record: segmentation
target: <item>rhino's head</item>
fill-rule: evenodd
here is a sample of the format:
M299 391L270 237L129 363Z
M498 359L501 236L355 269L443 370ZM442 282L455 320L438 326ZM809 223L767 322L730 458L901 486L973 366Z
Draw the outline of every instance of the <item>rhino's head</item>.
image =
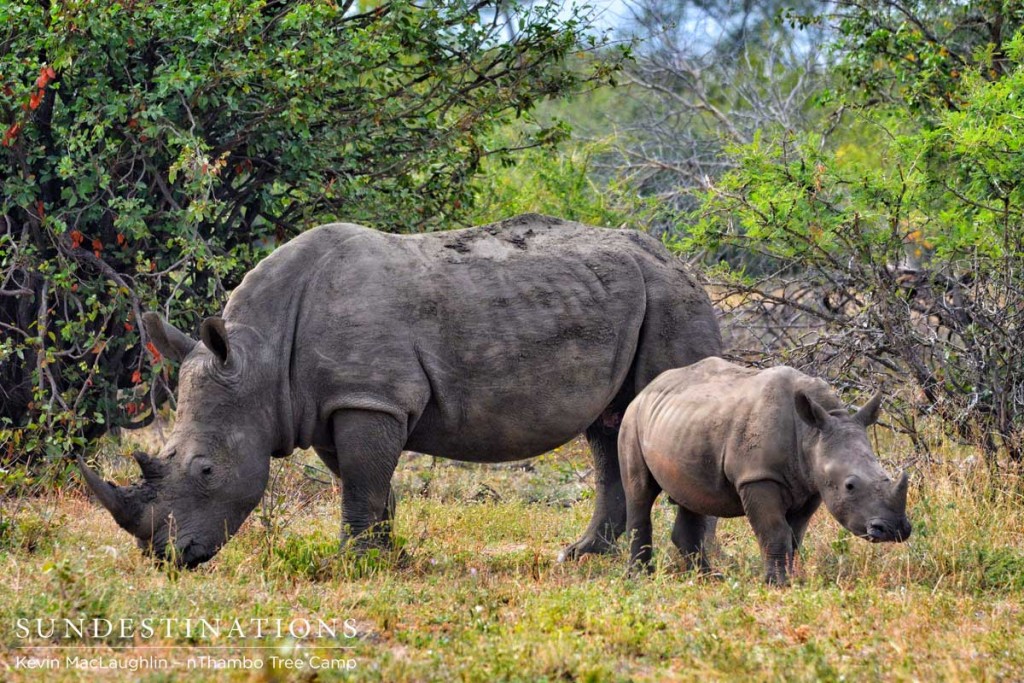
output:
M191 568L210 559L236 531L259 502L268 480L270 457L274 442L275 416L272 377L261 371L260 346L246 339L249 329L229 329L221 318L207 318L201 328L202 343L192 339L150 312L143 320L149 337L164 356L181 362L176 422L167 442L157 458L138 453L135 457L142 471L142 479L133 485L120 487L105 481L80 462L87 483L120 526L135 536L143 551Z
M908 476L905 471L897 481L892 481L882 468L871 448L866 429L877 420L882 398L879 392L853 416L844 410L827 411L802 391L795 394L795 405L798 416L811 428L807 447L812 476L829 511L841 524L856 535L872 542L902 542L911 535L911 525L906 514Z

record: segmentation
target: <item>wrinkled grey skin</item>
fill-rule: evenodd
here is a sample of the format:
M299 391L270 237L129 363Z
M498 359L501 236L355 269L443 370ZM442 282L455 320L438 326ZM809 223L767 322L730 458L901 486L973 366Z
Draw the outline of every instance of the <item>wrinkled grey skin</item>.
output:
M825 383L786 366L762 370L743 368L718 358L709 358L688 367L667 371L650 383L627 408L619 438L619 456L627 502L627 526L631 541L631 568L649 567L652 554L650 513L655 499L664 490L679 507L671 538L691 567L709 571L704 544L704 527L707 516L732 517L746 515L761 546L767 583L785 585L808 522L821 502L846 529L871 542L900 542L908 538L912 529L905 513L908 478L906 473L895 483L884 473L871 448L865 428L876 421L881 403L881 393L852 416Z
M636 393L663 370L695 362L722 349L717 323L707 295L655 239L634 231L596 229L543 216L526 215L489 226L442 233L398 237L350 224L323 225L288 242L260 263L232 294L222 317L205 320L198 343L151 313L144 316L145 329L162 354L181 362L176 425L159 457L139 456L145 477L132 487L114 487L83 467L88 483L119 524L138 538L140 546L189 567L211 559L258 503L268 480L270 458L311 446L342 482L342 533L362 547L388 545L394 502L390 481L403 448L469 462L499 462L537 456L585 431L594 454L597 490L595 515L582 538L564 551L565 558L609 550L626 525L615 439L622 413Z

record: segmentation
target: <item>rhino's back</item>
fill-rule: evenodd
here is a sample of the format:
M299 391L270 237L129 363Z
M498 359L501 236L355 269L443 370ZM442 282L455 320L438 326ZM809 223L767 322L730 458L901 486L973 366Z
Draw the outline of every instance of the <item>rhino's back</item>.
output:
M560 444L586 428L616 396L633 362L651 288L672 289L680 310L700 311L705 327L717 329L705 295L657 241L633 231L601 230L542 216L527 215L492 225L442 233L391 235L349 224L323 225L292 240L258 266L231 298L237 310L261 288L278 297L287 296L296 331L292 361L319 418L344 407L381 407L410 416L410 449L469 459L527 457Z
M665 372L647 387L634 403L636 413L628 418L635 421L645 460L655 477L672 497L685 505L689 498L697 508L721 505L707 513L728 516L743 514L735 489L745 483L767 479L782 483L800 480L798 449L794 395L801 389L827 409L840 409L843 405L824 382L785 366L761 370L739 366L718 358L709 358L691 366ZM705 497L698 501L691 500L697 495Z

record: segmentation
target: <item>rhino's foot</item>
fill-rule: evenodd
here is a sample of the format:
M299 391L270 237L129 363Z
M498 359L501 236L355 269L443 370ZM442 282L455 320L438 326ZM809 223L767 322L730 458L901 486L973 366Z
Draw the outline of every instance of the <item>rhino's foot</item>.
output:
M628 563L626 574L627 578L635 579L652 576L655 571L655 564L652 558L651 560L633 560Z
M606 536L601 534L592 534L588 533L574 543L568 546L559 553L557 559L558 562L563 562L571 560L577 560L588 554L608 554L616 551L616 544Z
M343 537L337 555L332 558L325 558L322 569L329 573L340 571L345 574L358 576L384 569L392 569L408 566L412 560L412 556L404 547L404 543L398 542L392 535L364 533L353 537Z
M340 547L342 553L358 556L364 556L369 554L380 555L390 555L396 548L395 538L391 533L367 531L356 535L342 535Z
M709 576L714 573L709 563L703 554L690 554L682 556L682 566L684 571L689 572L693 572L701 576Z
M764 579L767 586L784 588L790 586L790 579L789 572L783 567L771 567L766 570Z
M694 575L696 581L701 582L719 582L725 580L725 573L708 567L683 567L686 573Z

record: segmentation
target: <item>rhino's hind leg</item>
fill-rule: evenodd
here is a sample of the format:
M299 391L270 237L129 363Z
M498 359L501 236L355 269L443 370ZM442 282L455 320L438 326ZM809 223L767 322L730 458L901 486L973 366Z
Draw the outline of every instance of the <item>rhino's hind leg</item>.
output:
M622 438L620 440L620 464L627 505L627 530L630 543L630 553L629 568L631 573L641 570L648 571L652 570L653 548L651 512L655 501L662 490L647 466L631 420L623 426Z
M702 574L711 574L711 569L707 557L707 546L710 525L710 534L713 540L715 518L697 514L681 506L677 506L677 513L671 536L673 542L680 551L687 569L695 569Z
M394 514L395 500L391 485L391 479L398 462L405 439L405 425L393 416L385 413L360 410L344 410L334 414L332 421L338 472L342 487L342 529L341 536L343 544L350 541L357 553L373 548L390 549L393 543L391 524Z
M588 553L607 553L615 548L615 543L626 527L626 505L619 468L617 439L619 431L599 421L587 428L586 435L592 454L594 465L596 496L594 513L586 530L581 538L563 550L559 555L559 561L578 559Z

